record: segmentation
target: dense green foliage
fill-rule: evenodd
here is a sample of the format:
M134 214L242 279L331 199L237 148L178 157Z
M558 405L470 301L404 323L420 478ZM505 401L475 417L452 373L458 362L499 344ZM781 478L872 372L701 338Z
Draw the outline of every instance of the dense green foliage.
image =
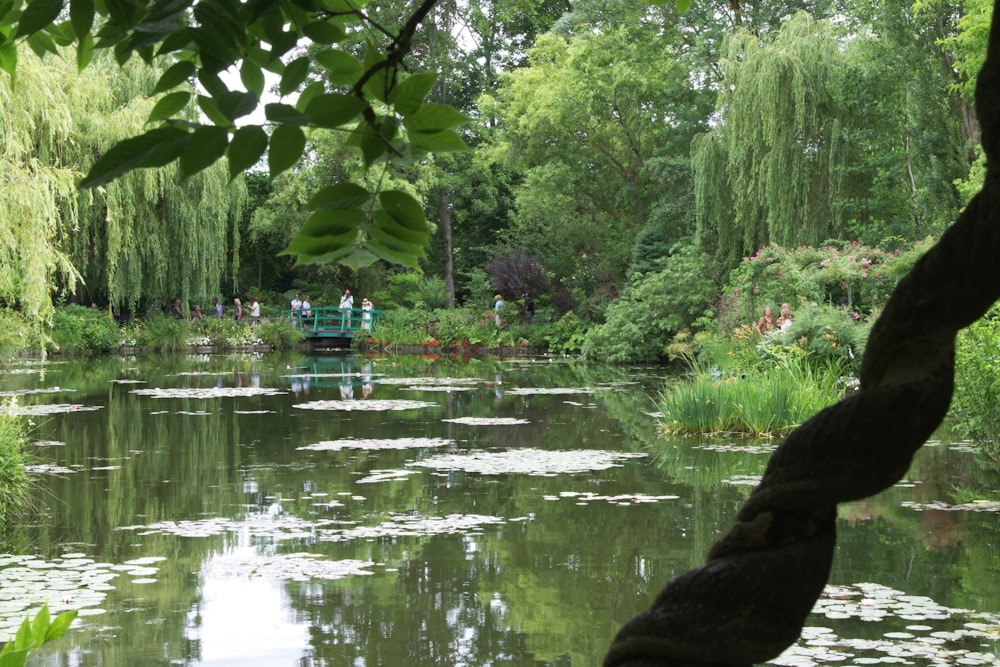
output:
M92 354L108 352L118 348L120 343L119 327L106 311L95 308L90 308L72 304L55 309L51 334L51 341L54 351Z
M5 526L11 521L17 519L25 508L28 498L29 480L25 469L28 422L25 417L15 414L12 409L13 403L8 400L0 410L0 525Z
M1000 351L1000 320L994 312L962 331L957 339L955 392L951 409L958 427L965 436L978 442L992 459L1000 461Z

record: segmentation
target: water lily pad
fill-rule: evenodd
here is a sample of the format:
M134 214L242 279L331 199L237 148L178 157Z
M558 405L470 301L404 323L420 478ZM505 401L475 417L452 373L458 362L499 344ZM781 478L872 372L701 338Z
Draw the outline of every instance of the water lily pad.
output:
M539 476L553 476L559 474L571 474L602 470L619 466L623 460L645 457L645 453L629 453L595 450L548 450L525 448L496 452L477 452L435 455L406 465L445 470L462 470L467 472L491 475L512 473Z
M21 396L25 395L42 394L68 392L76 391L73 389L67 389L56 386L48 388L21 389L0 391L0 397Z
M453 440L442 438L399 438L377 439L352 439L348 438L331 441L324 441L296 448L300 450L329 451L336 451L344 449L383 450L395 450L415 448L442 447L454 444Z
M51 404L23 406L19 405L13 407L12 412L17 415L34 416L40 416L65 413L94 411L102 409L104 406L83 405L82 404Z
M213 575L251 579L262 578L274 580L293 580L300 581L312 579L335 580L353 576L374 574L369 568L374 565L374 561L363 561L354 559L330 560L316 554L308 553L299 553L276 555L263 555L252 553L242 553L233 555L216 557L212 561L209 570Z
M533 396L544 395L560 395L583 394L590 394L602 391L607 391L613 388L605 385L596 387L520 387L508 389L504 392L509 395Z
M340 411L389 411L418 409L438 406L438 404L423 401L405 400L324 400L292 405L293 407L303 409Z
M476 387L465 385L466 386L447 384L445 385L439 385L409 386L401 387L399 391L413 391L436 392L442 392L449 393L459 391L471 391Z

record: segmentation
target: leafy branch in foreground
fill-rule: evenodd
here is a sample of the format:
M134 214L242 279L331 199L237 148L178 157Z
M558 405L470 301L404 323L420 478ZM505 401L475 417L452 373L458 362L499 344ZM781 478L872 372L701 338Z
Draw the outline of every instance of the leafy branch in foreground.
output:
M51 619L47 604L42 606L33 621L26 616L14 639L6 643L0 651L0 667L21 667L25 665L31 651L39 648L49 642L61 638L68 630L77 614L75 610L64 612Z
M306 151L307 131L331 130L349 133L348 146L361 152L365 169L374 165L405 166L436 152L468 149L456 128L470 119L451 107L424 102L437 81L436 73L404 73L404 60L412 49L416 32L438 0L424 0L406 17L396 35L380 25L365 10L368 0L150 0L93 2L89 0L14 0L0 18L0 67L16 81L17 49L23 43L40 55L57 54L75 44L78 68L87 67L97 49L112 49L120 65L136 55L151 65L155 60L169 64L149 95L161 96L148 117L151 130L121 142L102 155L79 185L85 188L97 188L135 169L162 166L177 161L183 179L226 157L231 179L265 160L272 178L296 165ZM404 192L369 192L357 184L343 183L320 193L310 221L285 252L298 255L299 263L338 262L358 269L380 259L415 267L430 239L420 203ZM265 124L237 123L261 107L268 72L278 76L278 101L263 103ZM238 70L241 89L231 89L223 74ZM370 35L390 37L387 45L381 49ZM357 44L363 44L363 57L355 55Z

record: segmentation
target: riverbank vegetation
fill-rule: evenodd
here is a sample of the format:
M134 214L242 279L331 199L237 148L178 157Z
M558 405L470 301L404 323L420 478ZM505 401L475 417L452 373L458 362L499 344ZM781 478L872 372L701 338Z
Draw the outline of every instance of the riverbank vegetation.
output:
M239 90L191 62L126 58L136 44L121 41L118 60L81 38L76 63L62 40L38 42L51 27L39 19L31 48L0 64L11 75L0 81L0 106L11 123L0 151L13 185L0 191L0 318L0 352L101 353L128 346L167 351L193 347L294 346L302 336L279 315L296 293L311 295L313 306L336 306L345 287L387 313L366 343L382 349L467 346L528 349L629 363L682 361L712 389L714 372L735 390L757 374L774 382L824 384L829 373L852 378L868 331L897 281L941 234L982 180L983 166L971 104L991 7L983 0L964 0L960 12L945 4L853 2L848 8L759 6L724 10L695 3L684 13L667 4L544 0L529 14L505 0L489 7L427 4L426 30L411 22L407 4L309 25L267 54L275 63L242 59ZM369 40L373 60L397 32L409 29L405 69L390 96L373 84L351 88L374 62L356 60L353 49ZM160 315L177 298L184 312L259 297L266 321L253 328L210 317L195 323ZM764 308L789 303L795 324L780 336L750 336ZM264 68L280 72L276 99L260 119L250 111L266 102ZM782 431L801 417L748 419L747 432ZM201 41L169 46L185 57L224 36L199 32ZM728 340L733 356L706 359L705 340ZM123 24L105 34L127 35L140 15L97 17ZM212 57L240 61L243 46L218 43ZM121 141L144 132L148 153ZM195 95L188 81L203 74L206 95ZM496 294L504 298L498 327L493 306ZM731 418L716 417L718 430L735 428Z

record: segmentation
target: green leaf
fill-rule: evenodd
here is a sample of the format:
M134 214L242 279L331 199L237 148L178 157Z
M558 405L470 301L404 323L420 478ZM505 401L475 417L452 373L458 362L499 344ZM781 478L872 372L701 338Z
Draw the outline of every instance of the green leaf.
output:
M187 148L180 157L179 164L182 179L186 179L218 161L223 156L229 143L229 133L225 128L210 126L197 128L192 135Z
M381 66L387 60L377 46L369 42L366 49L363 67L366 73L373 72L363 87L363 92L369 97L384 102L388 102L389 86L395 71L393 67Z
M439 132L431 133L412 132L408 135L411 142L414 147L430 152L438 152L463 151L470 150L459 134L453 130L447 130Z
M194 75L196 67L192 61L183 60L169 67L160 77L152 93L154 95L159 93L168 91L185 82Z
M361 228L365 221L364 211L358 208L350 209L328 210L316 211L310 215L306 222L300 229L297 236L302 237L313 237L317 238L335 236L339 237L352 232L356 232Z
M363 70L362 62L352 55L343 51L335 50L324 50L315 56L316 61L330 73L328 77L332 84L347 86L352 86L359 78Z
M417 230L426 231L426 220L421 203L408 193L400 190L388 190L380 193L379 198L383 210L395 221L407 228Z
M306 141L304 132L298 127L289 125L280 125L274 129L271 138L268 153L268 162L271 179L295 165L303 153Z
M345 182L323 188L316 193L305 206L308 210L357 208L369 203L371 195L366 189L354 183Z
M330 44L338 42L344 39L346 35L344 28L340 25L332 21L314 21L303 26L302 30L304 35L317 44Z
M203 95L199 95L197 99L198 106L213 123L220 126L228 126L231 122L219 109L217 101L211 97Z
M304 81L308 75L310 62L308 57L303 56L292 61L286 65L284 72L279 83L279 92L281 96L285 96L297 90Z
M64 636L77 616L77 610L71 610L57 615L50 625L43 642L56 640Z
M80 184L83 189L101 186L136 168L154 167L163 166L180 156L186 148L191 136L186 130L175 126L154 129L142 135L118 143L100 158L92 167Z
M368 167L388 152L388 146L380 137L369 131L362 134L360 138L359 145L361 149L365 166Z
M39 648L43 644L50 625L50 616L47 604L43 604L42 608L38 611L32 623L31 632L31 643L33 648Z
M44 32L36 32L28 37L26 41L28 45L39 57L43 57L47 53L58 55L59 51L56 45L49 35Z
M265 104L265 115L267 120L285 125L306 125L309 121L309 116L299 111L294 107L286 104L278 103Z
M401 115L406 116L413 114L419 109L425 97L429 94L437 80L438 74L432 72L417 74L406 78L397 85L392 96L392 104Z
M85 35L89 35L93 25L95 9L93 0L70 0L70 18L73 29L78 39L82 39Z
M683 14L689 9L692 0L676 0L676 6L679 12Z
M155 105L147 119L147 123L151 123L160 120L169 118L184 108L190 101L192 93L184 91L178 91L164 96Z
M367 5L367 0L322 0L320 4L327 10L335 14L343 14L354 13Z
M20 625L13 642L15 649L28 649L32 648L31 643L32 633L30 620L27 616Z
M404 118L403 124L410 132L432 133L439 132L469 122L471 118L447 105L435 104L422 104L416 112Z
M0 66L11 78L11 85L13 86L16 80L17 50L16 43L7 41L0 45Z
M34 34L52 24L64 7L64 0L30 0L20 18L14 39Z
M314 81L307 86L299 95L294 105L297 110L304 112L311 100L315 97L325 92L326 85L321 81Z
M258 97L262 96L266 83L265 77L261 68L255 65L248 60L244 60L240 68L240 75L241 81L248 91L255 93Z
M231 122L238 118L252 113L257 107L260 98L253 92L230 91L222 95L215 96L219 111ZM223 123L223 125L227 125L231 123Z
M352 95L348 95L332 93L327 93L314 96L306 108L306 112L309 116L311 123L318 127L329 128L336 128L356 118L364 109L367 105L363 100Z
M78 72L82 72L90 63L94 53L93 40L92 36L88 33L81 38L78 42L76 52L76 59Z
M231 180L241 173L256 165L267 149L268 143L268 137L263 128L257 125L252 125L239 128L235 132L228 149L229 172Z
M0 667L22 667L26 664L29 653L29 648L23 648L21 649L13 649L0 655Z

